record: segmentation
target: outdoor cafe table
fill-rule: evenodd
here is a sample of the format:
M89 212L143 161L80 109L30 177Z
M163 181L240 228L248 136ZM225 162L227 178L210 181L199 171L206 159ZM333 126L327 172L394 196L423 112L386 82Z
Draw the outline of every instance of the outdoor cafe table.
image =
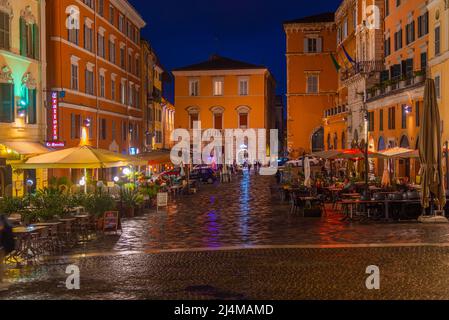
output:
M16 246L17 249L11 255L12 259L19 263L19 258L23 258L25 260L33 259L36 255L35 247L34 249L33 244L33 234L39 233L48 228L47 226L30 226L28 227L16 227L12 229L13 233L16 238L18 242Z

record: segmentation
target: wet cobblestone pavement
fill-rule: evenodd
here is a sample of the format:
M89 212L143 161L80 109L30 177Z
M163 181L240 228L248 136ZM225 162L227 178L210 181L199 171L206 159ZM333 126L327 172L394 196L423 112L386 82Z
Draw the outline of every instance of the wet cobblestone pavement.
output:
M7 278L13 284L8 292L0 293L0 299L424 299L449 299L449 225L424 225L413 222L401 223L350 223L340 221L341 216L331 213L325 218L305 218L289 214L289 206L280 203L270 186L274 181L273 177L245 176L228 184L202 187L197 195L176 198L166 211L150 212L142 216L124 221L122 235L109 235L80 246L65 256L53 257L37 266L8 270ZM70 291L65 288L65 268L70 264L79 265L81 273L81 290ZM367 265L379 265L381 276L381 290L367 290L365 285Z

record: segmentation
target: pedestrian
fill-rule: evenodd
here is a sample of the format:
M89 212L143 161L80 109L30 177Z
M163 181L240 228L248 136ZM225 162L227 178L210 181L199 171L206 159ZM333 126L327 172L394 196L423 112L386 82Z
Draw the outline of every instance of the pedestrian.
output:
M14 239L12 231L12 226L4 215L0 213L0 291L8 290L9 285L3 281L4 277L4 264L5 256L14 250L15 246Z

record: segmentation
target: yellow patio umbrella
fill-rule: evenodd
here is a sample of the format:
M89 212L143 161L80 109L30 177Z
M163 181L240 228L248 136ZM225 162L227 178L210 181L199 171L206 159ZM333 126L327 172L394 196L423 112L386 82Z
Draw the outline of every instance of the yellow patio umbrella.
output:
M436 201L440 208L444 207L446 200L443 180L442 159L441 128L441 123L437 100L434 80L427 78L425 84L424 101L423 120L419 136L419 153L421 165L421 170L420 174L422 178L421 184L422 186L422 197L421 201L424 208L429 207L432 196Z
M51 152L32 157L23 162L10 163L12 167L23 169L30 169L45 168L49 169L53 168L70 169L84 169L107 168L121 167L130 165L141 166L145 166L147 162L132 156L125 155L102 149L98 149L90 146L85 145Z

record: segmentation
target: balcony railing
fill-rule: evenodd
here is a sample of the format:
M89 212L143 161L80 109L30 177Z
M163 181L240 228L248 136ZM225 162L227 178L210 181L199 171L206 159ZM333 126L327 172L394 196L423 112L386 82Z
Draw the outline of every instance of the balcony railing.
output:
M378 98L384 96L390 95L417 86L423 85L425 81L426 77L426 73L423 71L417 71L411 76L398 79L390 79L386 80L367 89L367 99L369 100Z
M369 74L382 71L384 68L384 61L382 60L373 60L371 61L361 61L356 63L351 67L341 71L341 81L345 81L358 74Z

